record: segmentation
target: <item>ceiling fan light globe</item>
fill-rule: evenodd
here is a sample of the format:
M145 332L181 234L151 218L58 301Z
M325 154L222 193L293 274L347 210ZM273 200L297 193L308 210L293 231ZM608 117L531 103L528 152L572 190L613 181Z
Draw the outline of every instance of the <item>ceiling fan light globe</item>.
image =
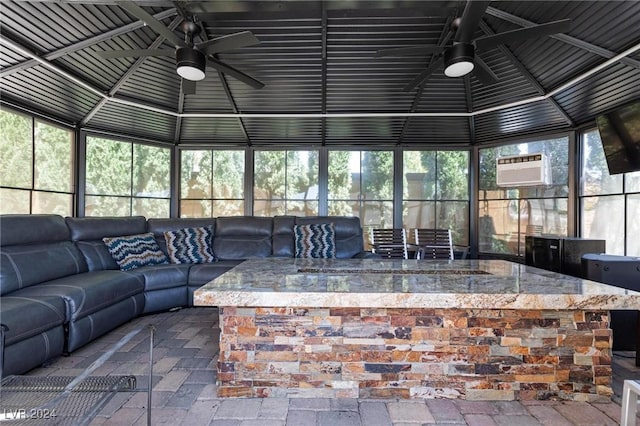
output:
M182 78L193 81L199 81L205 78L205 73L201 70L197 68L190 66L177 66L177 72Z
M474 68L474 59L475 49L472 44L464 43L460 43L454 45L445 52L444 58L445 68L444 72L447 77L461 77L471 72Z
M176 52L176 71L182 78L193 81L199 81L205 78L206 59L204 54L198 50L187 47L178 48Z
M471 72L474 68L473 62L463 61L452 63L445 68L444 72L447 77L461 77Z

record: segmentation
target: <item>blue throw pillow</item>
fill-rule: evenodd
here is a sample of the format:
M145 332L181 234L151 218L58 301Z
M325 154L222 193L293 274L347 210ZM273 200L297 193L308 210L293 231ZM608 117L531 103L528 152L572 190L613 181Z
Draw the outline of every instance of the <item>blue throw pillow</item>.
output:
M213 231L211 226L205 227L188 228L172 231L166 231L164 234L170 261L177 264L184 263L205 263L214 262L215 258L212 247Z
M152 233L139 234L127 236L102 238L111 255L118 265L121 270L125 271L149 265L168 264L167 256L162 252L155 239Z
M321 224L294 225L295 243L295 258L335 258L336 254L335 241L335 231L333 223Z

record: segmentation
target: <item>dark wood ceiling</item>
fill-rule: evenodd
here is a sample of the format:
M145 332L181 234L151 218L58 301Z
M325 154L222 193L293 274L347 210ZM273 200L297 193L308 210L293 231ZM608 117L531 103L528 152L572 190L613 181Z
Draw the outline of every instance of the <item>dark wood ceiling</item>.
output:
M173 57L103 59L96 51L174 47L114 1L2 1L0 12L1 71L0 96L4 102L39 111L80 127L177 144L243 144L342 145L346 144L461 145L484 143L518 135L572 128L590 121L598 114L640 98L640 1L495 1L490 4L476 32L475 38L565 18L573 20L568 33L509 43L478 54L497 75L497 84L483 85L473 75L462 78L447 78L439 68L421 87L405 92L402 88L428 66L431 56L375 57L378 49L440 43L448 31L452 19L461 14L466 2L393 0L347 1L250 1L169 2L143 1L137 3L182 37L179 25L185 16L195 16L203 25L208 39L245 30L252 31L262 43L217 55L220 59L265 83L259 90L209 68L195 95L183 94Z

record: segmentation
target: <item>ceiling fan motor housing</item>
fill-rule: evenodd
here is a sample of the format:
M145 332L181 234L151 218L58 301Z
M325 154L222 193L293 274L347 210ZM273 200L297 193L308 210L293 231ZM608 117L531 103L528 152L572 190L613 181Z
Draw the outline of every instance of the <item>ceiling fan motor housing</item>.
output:
M455 44L444 52L444 58L445 68L444 72L447 77L460 77L465 75L472 71L474 67L474 59L475 49L472 43L458 43Z
M204 53L196 49L188 47L181 47L176 49L176 69L178 74L183 78L194 81L198 81L204 79L205 75L206 59Z

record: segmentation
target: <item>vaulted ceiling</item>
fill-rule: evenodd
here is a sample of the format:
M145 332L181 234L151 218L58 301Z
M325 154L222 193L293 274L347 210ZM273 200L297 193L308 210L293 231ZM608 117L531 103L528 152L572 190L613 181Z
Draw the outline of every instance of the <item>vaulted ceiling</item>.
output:
M3 1L0 6L0 63L1 69L0 98L5 102L46 114L79 127L182 145L238 145L289 144L296 145L421 144L473 145L531 133L569 129L591 121L598 114L640 98L640 1L494 1L488 6L474 34L475 38L566 18L572 21L568 32L520 41L510 41L478 53L498 78L494 84L482 84L474 74L459 78L447 78L440 67L422 85L407 91L402 89L435 60L434 54L376 57L379 49L444 43L454 18L464 13L465 1L358 0L344 1L141 1L136 3L183 39L180 23L195 16L204 31L193 40L197 43L248 29L260 40L259 44L216 54L216 58L264 83L260 90L207 66L205 79L198 82L196 94L185 94L172 57L104 58L98 52L127 49L172 48L176 46L116 1Z

